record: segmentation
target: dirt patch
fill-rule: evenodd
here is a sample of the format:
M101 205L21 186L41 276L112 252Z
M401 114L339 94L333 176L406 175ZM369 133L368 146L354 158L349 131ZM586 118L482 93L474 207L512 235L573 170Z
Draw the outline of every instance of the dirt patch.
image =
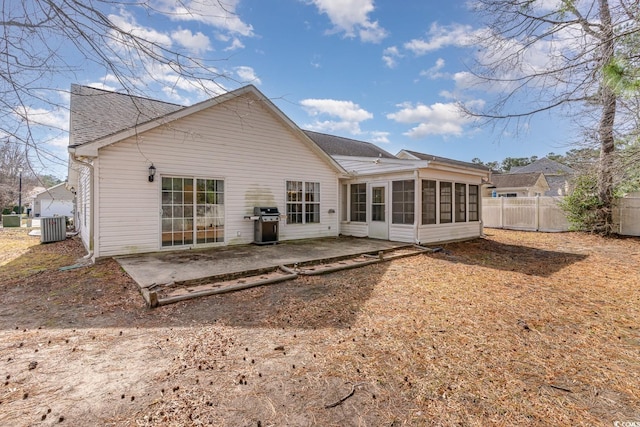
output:
M76 239L44 245L23 230L0 230L0 425L97 425L140 426L191 425L241 426L450 425L611 425L615 421L640 421L640 239L608 239L577 233L548 234L490 230L486 239L443 246L443 251L316 277L304 277L288 282L146 310L136 284L110 259L90 267L61 271L57 268L71 265L85 253Z

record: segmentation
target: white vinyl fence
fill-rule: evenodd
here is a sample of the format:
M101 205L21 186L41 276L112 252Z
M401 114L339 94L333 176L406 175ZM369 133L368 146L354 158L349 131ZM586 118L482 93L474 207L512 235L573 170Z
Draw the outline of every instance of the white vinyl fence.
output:
M553 232L568 231L570 225L563 210L559 207L558 203L563 197L524 197L508 198L501 197L497 198L482 198L482 206L483 226L489 228L501 228L517 230ZM640 236L640 198L621 198L614 211L614 220L617 225L619 235Z
M490 228L502 228L520 230L553 232L568 231L569 224L564 213L557 203L563 198L557 197L517 197L511 198L500 197L496 198L483 198L482 203L483 225Z
M614 209L614 220L617 225L618 223L619 230L619 234L629 236L640 236L640 197L627 197L619 200L618 209Z

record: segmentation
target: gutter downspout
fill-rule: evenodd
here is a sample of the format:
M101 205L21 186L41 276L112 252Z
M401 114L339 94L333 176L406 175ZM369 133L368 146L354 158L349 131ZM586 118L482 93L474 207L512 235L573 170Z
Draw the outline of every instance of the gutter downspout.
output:
M89 184L90 192L90 221L89 228L90 226L89 241L89 250L88 254L83 258L87 259L94 259L94 229L95 221L94 210L95 206L94 199L95 201L94 180L94 168L92 164L87 161L83 161L73 153L72 154L73 160L89 168L90 174L90 180Z

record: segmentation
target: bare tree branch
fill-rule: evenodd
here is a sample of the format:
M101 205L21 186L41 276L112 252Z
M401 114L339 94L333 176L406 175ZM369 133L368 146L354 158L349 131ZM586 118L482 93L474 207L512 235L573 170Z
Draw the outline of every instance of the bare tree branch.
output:
M573 115L585 128L583 134L595 137L601 149L597 168L598 196L603 205L601 223L604 232L611 231L611 205L619 177L614 169L623 163L617 161L616 139L638 134L638 121L631 120L638 105L640 83L638 57L640 46L640 14L637 0L591 0L583 1L563 0L551 10L546 2L531 0L478 0L476 9L486 20L488 29L477 42L485 48L478 57L473 74L477 81L476 88L489 88L494 92L501 89L493 101L479 108L461 103L461 110L470 116L488 121L503 121L518 120L559 109ZM614 87L614 82L625 87L621 89ZM610 76L616 73L620 74L614 79Z

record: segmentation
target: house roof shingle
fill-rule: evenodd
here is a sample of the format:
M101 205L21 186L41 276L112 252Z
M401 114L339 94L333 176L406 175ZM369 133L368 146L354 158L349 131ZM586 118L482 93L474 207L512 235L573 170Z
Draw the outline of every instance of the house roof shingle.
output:
M532 172L543 173L546 175L571 175L575 173L575 170L565 165L545 157L543 157L528 165L520 167L514 168L509 173L534 173Z
M503 174L498 174L492 175L491 179L491 183L497 188L506 188L529 187L533 187L541 176L541 173L537 172L531 173L525 173Z
M344 156L365 157L396 158L395 156L375 145L371 143L332 135L325 134L307 130L302 131L324 151L331 156Z
M184 106L150 99L73 84L71 90L70 108L71 112L70 134L73 138L69 145L78 146L108 136L164 116L184 108Z

